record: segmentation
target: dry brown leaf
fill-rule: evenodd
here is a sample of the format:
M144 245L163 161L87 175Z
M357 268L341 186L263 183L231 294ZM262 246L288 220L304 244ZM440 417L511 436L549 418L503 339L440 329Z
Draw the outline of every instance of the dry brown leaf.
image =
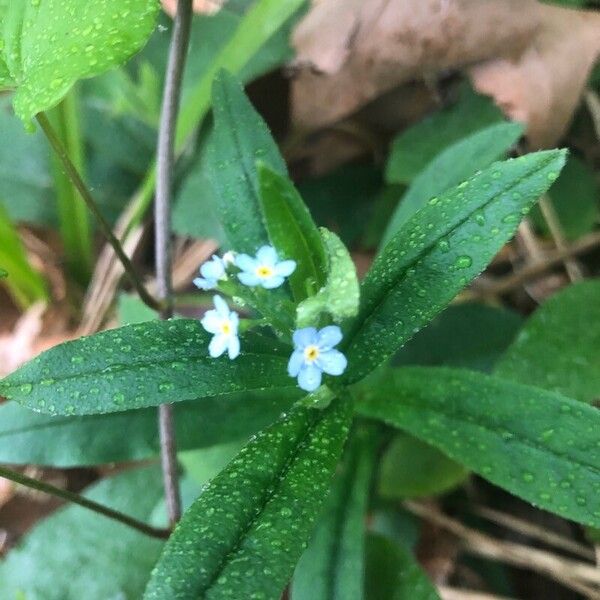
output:
M537 146L553 144L563 132L576 106L586 78L600 50L600 15L592 11L579 11L551 6L531 0L372 0L339 2L335 0L320 0L294 31L293 41L297 54L297 76L292 85L292 110L295 126L302 131L313 131L327 127L349 117L387 92L416 80L429 80L448 71L468 70L480 90L495 97L499 103L511 116L527 123L533 144Z

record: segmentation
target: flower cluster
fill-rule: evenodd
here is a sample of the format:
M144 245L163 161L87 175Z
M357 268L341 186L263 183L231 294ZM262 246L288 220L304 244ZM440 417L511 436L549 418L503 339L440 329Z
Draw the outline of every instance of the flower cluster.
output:
M299 387L311 393L320 387L323 373L334 376L341 375L347 367L347 361L344 355L334 348L342 341L342 332L338 326L328 326L318 330L314 327L300 328L293 333L294 349L288 362L288 374L297 379ZM238 268L237 279L244 285L252 287L259 286L265 289L273 289L281 286L296 268L296 262L292 260L280 260L276 250L271 246L262 246L254 257L244 254L227 253L221 258L215 255L200 267L200 277L194 279L194 284L204 291L218 288L219 282L228 280L227 270L232 265ZM215 359L226 352L232 361L240 354L240 340L238 335L239 315L230 309L221 296L215 294L213 298L215 309L207 311L201 321L203 328L213 335L208 347L209 355Z

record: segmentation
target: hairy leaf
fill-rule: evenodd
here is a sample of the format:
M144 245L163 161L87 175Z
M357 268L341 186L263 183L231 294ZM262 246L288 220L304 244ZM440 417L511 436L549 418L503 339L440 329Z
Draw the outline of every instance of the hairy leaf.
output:
M80 0L36 0L30 2L20 1L7 3L0 14L0 36L3 43L0 49L0 87L15 89L14 104L16 114L27 123L38 113L56 105L79 78L91 77L125 61L142 47L153 30L158 6L157 0L105 0L98 2L88 2Z
M324 283L326 264L324 245L318 230L305 204L291 181L275 172L263 163L259 163L258 170L260 189L259 199L267 231L271 242L283 258L295 260L297 264L295 270L288 279L296 302L300 301L307 297L310 286L317 290Z
M388 370L361 385L359 413L400 428L440 449L451 458L461 463L488 480L535 505L583 524L598 527L600 523L600 450L597 433L600 428L600 411L563 395L473 372L440 368L415 368Z
M126 526L78 506L67 506L43 521L31 531L0 565L0 586L3 598L26 598L30 600L104 600L111 598L135 599L140 598L153 564L159 555L163 542L144 535ZM121 511L143 521L149 520L162 496L162 481L159 468L132 470L104 480L90 488L85 495L95 501Z
M347 378L351 381L359 380L390 356L452 300L456 293L481 272L501 247L512 236L522 217L556 178L564 162L565 152L556 150L536 153L516 159L498 163L442 195L431 199L424 208L414 215L392 239L375 261L361 286L361 310L354 326L348 351L349 366Z
M292 387L293 381L286 373L287 356L277 353L272 345L260 342L254 335L242 340L243 355L232 361L225 356L215 359L209 357L207 349L211 336L203 330L199 321L182 319L170 321L154 321L127 326L62 344L45 352L0 381L0 395L13 400L32 410L57 415L79 415L109 413L241 391L248 391L279 387Z
M516 123L498 123L477 131L446 148L425 167L414 180L393 214L381 242L381 249L410 217L423 207L430 198L439 194L458 184L502 157L509 148L516 142L523 132L523 125Z
M336 235L325 228L320 229L327 254L327 279L325 285L318 291L316 295L308 298L297 306L297 323L299 327L314 326L317 322L320 313L326 313L330 314L335 323L339 323L345 319L356 315L359 307L359 285L355 266L347 249Z
M336 401L324 411L298 408L256 437L209 485L184 516L169 541L153 573L144 597L148 600L178 600L204 598L250 598L259 596L266 600L278 600L309 537L348 432L351 408L347 401Z
M364 584L364 542L366 515L375 456L377 438L376 431L369 429L358 429L348 445L344 460L338 472L324 510L308 547L302 556L295 570L291 595L292 600L362 600Z
M571 285L550 298L530 317L514 342L509 348L496 366L496 374L504 378L562 393L585 402L592 402L600 398L600 280L590 280Z
M146 459L158 455L160 449L155 408L101 415L77 416L53 416L35 413L12 402L0 405L0 462L11 464L30 464L69 467ZM202 448L247 437L274 422L282 412L289 409L301 390L266 390L261 392L231 394L214 398L205 398L179 403L174 406L177 445L180 450Z

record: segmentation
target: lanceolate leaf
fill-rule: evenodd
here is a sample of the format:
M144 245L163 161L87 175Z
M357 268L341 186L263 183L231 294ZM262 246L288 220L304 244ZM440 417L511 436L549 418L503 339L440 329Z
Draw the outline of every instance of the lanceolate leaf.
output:
M504 378L556 391L585 402L591 402L600 398L600 280L589 280L572 285L548 299L529 319L514 342L500 360L496 368L496 374Z
M332 490L311 541L296 567L292 588L291 600L362 600L364 584L364 541L367 507L375 455L377 436L375 430L359 429L349 444L345 458L333 484Z
M35 411L58 415L79 415L109 413L241 391L247 391L278 387L292 387L293 381L286 373L287 356L276 353L275 349L258 342L254 335L242 340L243 354L231 362L226 356L215 359L209 357L207 349L211 336L202 329L197 320L181 320L149 322L127 326L62 344L49 350L0 381L0 395L13 400Z
M221 71L213 84L213 111L215 123L211 144L208 150L209 172L217 203L217 207L225 234L232 249L253 255L260 246L270 243L263 223L259 203L260 189L256 164L258 159L262 160L278 173L284 175L287 171L284 163L265 123L252 106L238 81L225 71Z
M383 362L449 303L458 291L481 272L501 247L511 237L523 215L556 178L564 162L565 153L561 151L545 151L496 164L441 196L430 199L425 207L413 216L392 239L374 263L361 287L361 309L350 338L348 379L355 382Z
M326 265L325 251L319 231L301 197L291 181L275 172L263 163L259 163L258 168L260 187L260 204L268 234L272 244L284 259L294 259L297 265L289 280L295 301L300 301L307 297L309 284L315 291L324 284Z
M336 235L325 228L320 229L327 254L327 281L317 294L308 298L297 306L297 323L299 327L314 326L318 321L319 313L329 313L334 321L338 323L357 314L359 306L359 286L355 266L346 247Z
M478 131L453 144L438 155L417 176L397 207L386 230L381 243L382 248L412 215L425 205L428 200L465 180L481 169L488 167L492 162L501 158L518 139L523 131L523 125L516 123L498 123Z
M600 526L600 446L598 442L600 415L598 410L559 394L468 371L439 368L414 368L384 370L381 375L361 385L360 413L403 429L440 449L450 457L497 485L543 508L575 521L595 527Z
M146 600L184 600L261 597L265 600L278 600L307 541L330 484L330 480L348 432L351 408L348 401L334 401L327 410L296 409L250 442L225 470L216 477L184 516L169 541L153 573L145 595Z
M104 0L100 2L90 2L79 0L53 0L11 1L0 7L0 38L3 43L0 47L0 86L15 89L14 105L17 115L27 123L35 114L55 106L78 79L94 76L126 60L143 46L153 30L158 6L157 0Z
M11 402L0 405L0 462L11 464L31 464L64 467L91 465L146 459L158 455L160 449L155 408L149 408L136 411L79 417L53 416L36 413ZM230 394L215 398L205 398L180 403L174 406L177 444L180 450L198 449L245 438L274 422L283 411L288 410L299 394L299 390L267 390L262 392Z
M153 564L159 555L163 543L82 507L66 506L35 527L8 556L0 565L0 588L4 599L51 600L96 600L140 598ZM163 494L160 468L155 467L129 471L102 481L88 490L85 495L97 502L107 505L143 521L149 521Z

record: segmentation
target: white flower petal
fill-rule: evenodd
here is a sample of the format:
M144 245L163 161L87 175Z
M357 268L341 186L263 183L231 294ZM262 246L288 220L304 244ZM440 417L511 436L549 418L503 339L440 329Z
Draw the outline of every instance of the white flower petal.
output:
M317 329L313 327L309 327L296 330L293 334L293 341L296 349L302 350L309 345L316 344L317 340Z
M198 277L193 280L194 285L203 291L207 291L215 288L217 284L216 280L210 280Z
M265 245L260 248L257 252L256 259L258 263L267 266L274 267L278 260L278 256L275 248L271 246Z
M284 278L276 275L271 277L261 280L261 284L263 288L268 289L272 289L276 288L280 286L285 282Z
M201 320L201 324L204 329L210 333L215 334L219 333L221 330L222 319L218 314L216 310L208 310L205 314Z
M258 285L262 282L259 277L253 273L245 272L241 272L238 274L238 278L242 284L252 287Z
M347 359L342 353L337 350L329 350L320 354L315 363L327 374L335 376L341 375L345 370L347 366Z
M237 335L230 335L228 343L228 355L231 360L235 359L240 353L240 341Z
M229 336L222 334L217 334L212 338L208 348L210 356L214 358L221 356L225 351L228 345L229 341Z
M315 391L321 384L322 373L320 369L313 364L311 365L304 365L301 369L298 376L298 384L301 389L310 392Z
M296 261L292 260L286 260L276 264L274 270L276 275L284 277L287 277L293 273L296 268Z
M243 271L254 272L257 266L257 261L253 258L246 254L240 254L235 257L235 265Z
M220 258L216 257L213 260L205 263L200 267L200 272L202 276L208 279L215 279L217 280L221 278L225 275L225 270Z
M340 327L335 325L331 325L323 328L318 332L318 345L322 350L326 350L330 349L338 344L342 340L343 336Z
M217 313L224 319L229 319L230 310L227 304L220 295L213 296L213 300Z
M292 377L296 377L304 363L304 357L303 352L299 350L295 350L290 357L287 368L288 374Z

